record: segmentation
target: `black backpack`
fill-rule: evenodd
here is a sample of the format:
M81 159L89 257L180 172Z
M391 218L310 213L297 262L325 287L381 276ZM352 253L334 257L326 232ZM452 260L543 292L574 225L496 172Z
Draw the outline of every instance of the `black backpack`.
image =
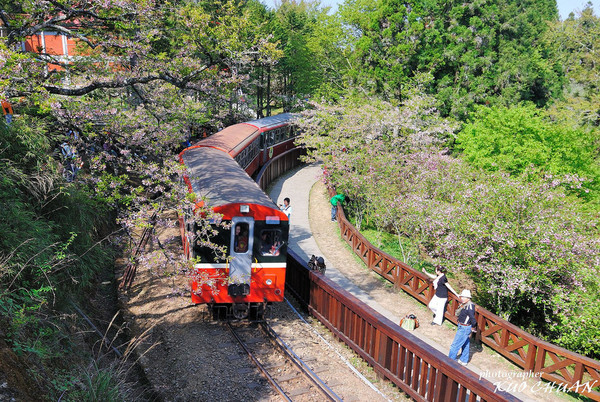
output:
M324 260L321 256L317 257L313 254L308 262L308 268L313 271L317 271L323 274L325 273L326 267Z

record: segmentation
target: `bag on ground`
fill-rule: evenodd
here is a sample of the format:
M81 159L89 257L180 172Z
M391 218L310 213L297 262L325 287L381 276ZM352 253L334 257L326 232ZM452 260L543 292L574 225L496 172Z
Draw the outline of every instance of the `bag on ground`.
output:
M406 330L412 331L419 327L419 322L417 318L414 314L409 314L402 318L400 322L400 327Z

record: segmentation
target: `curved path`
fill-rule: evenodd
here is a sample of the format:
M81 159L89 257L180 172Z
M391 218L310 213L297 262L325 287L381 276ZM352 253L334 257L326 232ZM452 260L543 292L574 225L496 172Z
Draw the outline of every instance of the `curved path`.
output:
M442 326L430 325L431 314L427 307L400 291L393 289L392 285L375 273L369 270L342 240L336 223L330 221L330 206L325 187L322 182L322 171L320 164L316 163L290 171L272 184L267 191L271 198L280 205L285 197L290 198L293 211L290 220L290 233L289 246L307 262L312 255L324 256L327 268L325 275L377 311L396 323L407 314L414 313L419 317L421 326L412 333L446 355L456 330L454 325L446 321ZM563 394L557 394L536 379L523 378L524 374L521 369L513 365L500 355L479 343L471 342L471 359L467 368L494 383L500 382L500 386L505 390L512 391L509 387L519 391L511 392L517 397L525 401L564 401L569 399Z
M310 192L313 185L319 181L322 176L322 170L319 164L312 164L306 167L296 169L281 177L268 189L268 193L277 204L281 204L284 197L290 197L293 212L290 218L290 235L289 242L291 249L306 261L310 259L312 255L324 256L326 263L326 275L352 294L368 304L377 311L396 322L401 319L394 313L388 310L377 302L369 293L365 292L336 267L336 260L332 259L321 250L312 232L309 218ZM337 226L329 218L322 221L322 225ZM329 205L326 211L329 217L331 206Z

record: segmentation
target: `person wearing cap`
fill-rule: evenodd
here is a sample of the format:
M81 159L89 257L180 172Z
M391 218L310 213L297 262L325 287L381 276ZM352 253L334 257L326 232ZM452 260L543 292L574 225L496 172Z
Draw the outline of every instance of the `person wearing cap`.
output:
M470 353L470 336L475 330L477 323L475 319L475 306L471 301L471 291L465 288L458 297L461 303L459 310L457 325L457 331L453 341L450 347L449 356L452 360L457 360L459 350L462 350L460 357L458 361L461 365L465 366L468 364Z

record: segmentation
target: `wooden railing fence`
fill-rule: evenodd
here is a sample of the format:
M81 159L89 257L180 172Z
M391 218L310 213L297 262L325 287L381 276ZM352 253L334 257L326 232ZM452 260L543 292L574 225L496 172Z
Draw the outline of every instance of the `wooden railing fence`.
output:
M519 328L482 307L476 306L476 317L478 324L477 338L527 372L531 372L548 381L555 383L557 389L579 393L600 402L600 362L544 341ZM426 305L434 294L434 289L430 279L423 273L412 268L399 260L388 255L368 242L346 218L342 207L338 209L338 222L342 237L355 253L371 269L422 303ZM458 299L450 293L445 318L456 324L455 312L458 306ZM333 190L329 189L330 196L336 195Z
M287 293L293 293L304 307L342 341L358 354L363 359L381 376L391 381L414 400L423 401L463 402L470 401L519 401L517 397L496 388L491 382L471 371L466 370L456 362L383 316L323 275L309 270L307 266L292 250L288 249L286 288Z
M265 190L271 182L284 173L302 164L299 157L307 152L301 148L294 148L274 158L262 167L257 175L256 180L261 189Z

